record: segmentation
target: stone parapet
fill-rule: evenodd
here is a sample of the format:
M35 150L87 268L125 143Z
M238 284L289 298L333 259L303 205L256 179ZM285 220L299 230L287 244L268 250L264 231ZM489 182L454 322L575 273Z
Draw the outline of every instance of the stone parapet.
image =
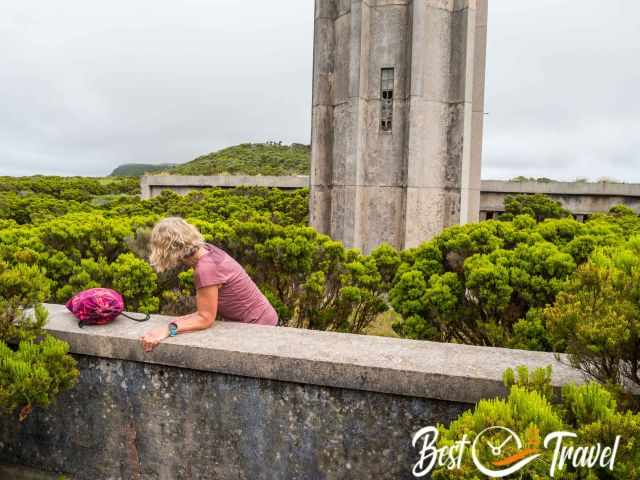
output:
M434 399L454 402L475 403L478 399L503 395L502 373L507 368L525 364L531 368L553 365L555 386L583 380L580 373L557 360L552 353L431 342L280 327L269 327L229 322L218 322L209 330L183 334L165 340L151 353L144 353L137 338L151 327L168 323L172 317L153 315L149 322L140 323L121 317L111 324L104 326L79 328L75 319L64 306L48 304L49 318L46 330L70 344L72 353L99 357L164 365L240 376Z

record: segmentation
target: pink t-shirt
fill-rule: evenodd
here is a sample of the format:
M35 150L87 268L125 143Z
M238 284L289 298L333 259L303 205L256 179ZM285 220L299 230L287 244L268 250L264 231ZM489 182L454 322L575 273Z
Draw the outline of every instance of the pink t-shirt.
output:
M269 302L239 263L223 250L211 244L205 244L208 253L199 258L194 269L194 281L196 289L213 285L222 285L218 290L218 312L224 320L269 325L276 325L278 320L277 313Z

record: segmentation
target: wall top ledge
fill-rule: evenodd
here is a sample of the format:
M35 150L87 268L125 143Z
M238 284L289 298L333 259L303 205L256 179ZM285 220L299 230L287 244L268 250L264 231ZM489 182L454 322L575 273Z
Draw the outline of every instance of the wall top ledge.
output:
M526 193L536 193L556 195L580 195L636 197L640 196L640 184L630 183L590 182L552 182L546 183L531 181L481 180L481 193L507 193L511 194ZM304 188L309 186L310 177L305 175L291 176L261 176L239 175L197 176L175 175L146 175L141 178L141 186L146 187L221 187L260 186L276 188Z
M308 187L309 181L309 176L300 175L298 176L266 176L234 175L194 176L182 175L146 175L141 177L141 185L158 187L165 186L222 187L259 186L278 188L303 188Z
M634 183L588 182L545 182L525 181L521 182L496 180L483 180L481 187L482 193L508 193L512 194L525 193L534 193L554 195L582 195L636 197L640 196L640 184Z
M584 379L581 373L559 361L550 353L440 343L288 328L241 324L233 322L217 322L208 330L182 334L164 341L150 353L144 353L138 339L149 328L167 323L171 317L154 314L148 322L136 322L121 316L109 325L78 328L76 318L62 305L44 304L50 315L46 327L51 334L69 343L71 353L156 364L242 376L298 383L386 393L467 403L473 403L483 398L505 395L501 374L507 368L524 364L531 368L553 365L553 382L556 387L568 383L582 383Z

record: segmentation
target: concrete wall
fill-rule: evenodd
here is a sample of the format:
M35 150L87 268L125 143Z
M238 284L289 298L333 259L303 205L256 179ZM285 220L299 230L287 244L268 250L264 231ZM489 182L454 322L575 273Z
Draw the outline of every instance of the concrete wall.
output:
M316 0L314 53L310 219L312 226L351 247L357 247L367 252L384 241L401 248L414 246L431 237L448 225L477 220L478 216L486 38L487 0L440 1L436 0ZM395 68L393 127L391 133L381 130L381 72L383 68Z
M541 193L549 196L559 202L581 220L596 212L606 212L614 205L625 204L640 214L640 184L553 182L549 183L484 180L481 184L480 204L478 208L480 220L492 218L497 214L504 212L504 202L507 195ZM141 181L142 196L146 199L160 194L162 190L168 189L181 193L185 193L202 188L217 187L229 188L243 185L248 186L254 185L274 188L291 189L308 187L310 179L305 176L280 177L258 176L144 176ZM415 218L428 214L428 210L416 212Z
M524 194L544 194L561 203L563 207L572 212L577 219L584 220L591 214L598 212L607 212L611 207L621 204L625 205L640 213L640 184L569 182L517 182L488 180L482 182L482 188L480 210L480 220L492 218L497 214L504 212L504 202L507 195Z
M230 188L244 186L259 186L286 189L294 189L308 187L309 180L308 176L235 176L229 175L207 176L150 175L141 176L140 186L142 199L148 199L160 195L163 190L171 190L180 194L186 194L192 191L212 187Z
M500 377L505 368L523 364L533 367L553 364L555 386L583 380L578 372L558 362L552 354L426 342L220 322L207 331L188 333L166 340L151 353L143 353L137 339L145 330L168 322L169 317L155 316L145 324L120 317L109 326L78 328L75 320L62 305L50 305L49 333L69 342L81 372L79 386L65 393L48 410L36 409L23 424L5 417L0 420L0 462L65 473L75 480L314 479L338 480L372 478L409 479L418 454L411 446L411 435L424 426L449 422L478 399L505 394Z

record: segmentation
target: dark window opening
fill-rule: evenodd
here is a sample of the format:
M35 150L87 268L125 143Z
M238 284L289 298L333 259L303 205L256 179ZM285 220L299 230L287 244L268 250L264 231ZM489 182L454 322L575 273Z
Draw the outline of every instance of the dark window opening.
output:
M381 71L381 130L389 133L392 129L393 105L394 74L394 68L383 68Z

